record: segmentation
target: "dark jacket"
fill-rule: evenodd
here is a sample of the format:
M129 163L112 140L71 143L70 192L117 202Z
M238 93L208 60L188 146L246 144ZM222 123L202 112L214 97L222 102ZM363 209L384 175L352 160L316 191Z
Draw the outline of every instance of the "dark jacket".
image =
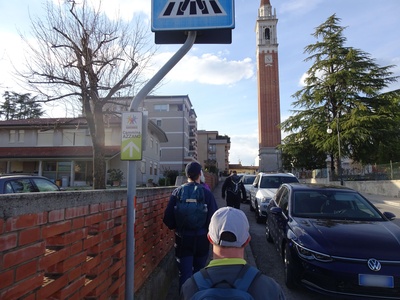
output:
M229 199L242 200L246 200L246 191L243 183L238 175L234 174L225 179L225 180L222 187L222 198L226 199L225 198L225 196ZM239 183L238 184L238 189L236 192L235 182Z

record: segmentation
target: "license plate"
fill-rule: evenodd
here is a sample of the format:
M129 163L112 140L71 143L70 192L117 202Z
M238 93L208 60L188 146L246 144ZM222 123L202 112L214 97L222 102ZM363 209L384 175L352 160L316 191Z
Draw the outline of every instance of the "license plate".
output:
M394 288L394 280L393 276L374 275L364 274L359 274L359 284L360 286L379 287Z

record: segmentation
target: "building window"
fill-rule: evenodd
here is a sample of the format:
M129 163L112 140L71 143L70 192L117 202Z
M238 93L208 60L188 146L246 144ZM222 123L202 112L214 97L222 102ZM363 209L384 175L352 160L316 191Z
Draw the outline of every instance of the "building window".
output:
M157 164L154 164L154 175L156 175L157 177L158 169Z
M25 131L23 130L10 130L9 137L9 143L24 142L24 135Z
M154 146L154 142L153 138L150 138L150 148L153 148Z
M168 111L169 109L168 104L155 104L154 106L154 110L157 111Z
M113 146L120 145L120 143L121 133L119 132L117 133L115 129L109 128L105 128L105 146Z
M85 139L86 131L84 130L63 130L63 140L62 145L65 146L84 146L85 144Z
M37 144L39 146L53 146L53 142L54 130L46 130L44 131L38 131Z
M145 174L146 172L146 162L144 159L142 162L141 160L141 165L140 170L142 174Z
M265 30L265 38L266 40L270 40L270 30L271 29L267 28Z
M160 127L162 126L162 121L160 120L156 120L156 124L159 128Z

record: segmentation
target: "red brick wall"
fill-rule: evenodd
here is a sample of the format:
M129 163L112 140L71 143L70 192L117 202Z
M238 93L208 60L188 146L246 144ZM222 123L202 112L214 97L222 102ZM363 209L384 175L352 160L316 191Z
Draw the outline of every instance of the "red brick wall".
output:
M8 211L0 217L0 299L123 299L125 290L125 264L126 192L104 193L104 191L92 191L83 194L63 192L52 200L50 194L26 201L33 195L0 196L0 211ZM135 231L135 292L139 289L157 265L173 246L173 233L162 224L162 216L171 192L170 188L154 188L152 189L138 189L137 196ZM19 207L18 201L28 206L22 208L30 213L17 214L9 207L3 209L9 202ZM51 203L45 207L58 205L57 209L40 209L39 203L45 202ZM70 205L74 199L77 205Z
M218 176L212 173L206 172L204 172L204 176L207 184L210 188L212 192L218 183Z

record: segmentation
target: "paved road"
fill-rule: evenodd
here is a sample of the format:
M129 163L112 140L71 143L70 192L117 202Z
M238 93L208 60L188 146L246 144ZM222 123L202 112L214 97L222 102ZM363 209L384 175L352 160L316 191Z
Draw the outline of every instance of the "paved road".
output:
M249 246L246 247L246 260L251 264L256 266L265 274L276 280L281 286L285 294L287 300L317 300L324 299L328 300L339 299L338 297L332 298L307 290L303 288L299 288L296 290L291 290L287 289L284 283L283 264L282 260L274 246L266 241L265 230L265 225L256 223L255 220L254 213L249 211L249 204L242 204L241 208L248 217L250 225L250 231L252 239ZM400 199L375 195L364 194L365 197L370 200L382 211L390 211L396 214L399 218L393 221L400 226ZM226 205L225 200L221 198L221 194L222 182L220 182L213 192L219 208ZM179 299L177 288L177 279L171 286L170 292L165 300L175 299Z

